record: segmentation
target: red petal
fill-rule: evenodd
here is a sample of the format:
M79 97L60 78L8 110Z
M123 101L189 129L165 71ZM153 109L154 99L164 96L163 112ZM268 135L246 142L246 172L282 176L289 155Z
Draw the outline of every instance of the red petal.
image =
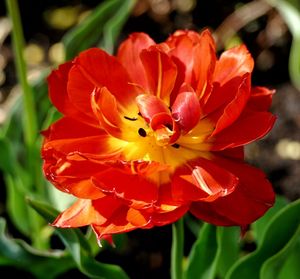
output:
M257 111L266 111L270 108L272 101L273 94L275 93L275 90L270 90L264 87L253 87L251 93L250 98L247 104L247 107L250 109Z
M68 93L71 99L79 106L84 103L88 106L90 103L90 97L92 90L90 89L96 87L100 88L105 87L117 98L120 103L126 107L129 104L134 101L137 94L134 87L130 84L130 78L125 70L118 60L114 57L109 55L102 50L95 48L93 48L82 52L75 60L76 74L71 72L69 78L71 83L68 87ZM91 88L85 88L82 86L82 82L91 84Z
M49 96L51 101L58 110L65 115L69 117L75 118L87 124L94 125L96 124L95 120L80 112L77 107L73 105L68 95L67 90L67 86L69 73L73 65L71 62L66 62L68 63L63 64L56 70L52 71L47 80L48 80L49 92Z
M92 202L91 200L85 199L79 199L70 207L58 216L54 222L52 224L53 226L60 227L79 227L89 225L93 223L101 224L105 222L106 222L106 218L100 215L98 211L93 207Z
M149 123L154 115L162 112L169 113L169 109L163 101L157 97L153 95L147 94L141 94L136 97L136 101L139 109L139 111L146 121Z
M236 95L232 101L225 107L223 112L216 124L216 128L212 134L213 137L215 135L229 126L239 117L245 107L250 95L250 76L246 74L243 80L243 81L240 85L236 94Z
M187 34L187 32L183 32L183 33L179 35L177 31L176 33L170 36L166 42L169 45L170 49L169 55L171 56L177 67L178 71L178 75L182 75L181 81L180 84L185 81L185 82L190 84L192 79L193 67L194 63L193 54L194 44L190 37Z
M194 61L192 86L193 86L202 103L205 103L207 98L207 94L209 94L211 90L212 82L212 77L215 67L216 62L215 45L214 41L211 34L207 29L200 34L199 43L195 47L193 51L193 59Z
M254 62L250 54L245 46L241 45L242 46L235 47L223 52L219 60L217 61L214 74L214 82L218 82L221 86L228 82L232 79L238 77L242 77L244 74L252 72L254 66Z
M233 193L225 197L216 200L210 203L200 202L196 202L192 204L191 211L195 216L207 222L217 225L235 225L244 226L250 224L260 217L273 205L275 196L270 183L265 177L264 173L257 169L247 165L230 160L219 158L217 158L218 163L222 168L222 166L227 169L239 178L239 184Z
M174 198L177 199L191 201L201 200L209 202L216 200L218 198L226 196L233 192L238 183L238 178L230 172L225 169L220 167L209 160L202 158L200 158L192 162L189 162L188 165L180 169L175 172L172 184Z
M155 225L156 226L162 226L176 222L178 220L188 211L189 207L188 205L183 205L176 208L175 209L165 213L155 213L151 215L151 224Z
M63 117L54 123L46 130L41 133L46 137L48 141L60 139L79 138L83 137L96 136L103 135L103 131L99 128L94 127L90 126L71 118L67 117Z
M174 120L169 113L165 113L161 113L155 114L151 120L150 125L150 126L154 132L154 136L156 140L156 143L161 146L166 146L166 145L175 143L180 136L180 130L177 124Z
M197 124L200 118L200 106L199 102L198 97L195 92L182 92L176 97L175 101L172 106L172 115L174 119L179 125L182 130L187 133L189 131Z
M102 87L102 88L94 90L91 99L91 106L102 127L106 130L106 132L115 137L121 138L122 131L121 128L122 120L118 111L116 98L108 91L106 87Z
M209 31L205 30L200 35L193 31L178 31L171 35L167 41L167 43L171 49L169 53L178 68L178 79L175 88L177 88L184 82L191 84L202 103L206 103L207 95L211 90L212 77L216 61L215 46L214 41Z
M79 138L62 139L54 140L45 143L42 149L46 151L49 149L53 149L60 152L65 155L70 154L79 154L85 157L97 158L97 155L101 155L107 158L111 157L111 155L115 155L117 152L121 150L122 146L112 146L109 141L111 137L106 134L96 136L90 136Z
M229 148L221 151L220 150L218 154L222 156L231 158L238 159L244 161L244 147L242 146L234 148Z
M142 51L140 56L145 70L148 83L148 88L149 92L161 99L168 105L170 101L170 95L174 86L177 74L177 70L176 66L168 55L157 48L153 47L149 47L151 48Z
M138 228L145 227L149 224L149 216L141 211L134 210L125 206L123 206L118 209L108 221L102 226L94 225L92 227L98 239L102 238L106 235L108 235L127 232Z
M244 112L243 113L236 122L216 135L216 136L211 138L213 144L210 150L222 150L227 148L231 148L248 144L249 143L260 138L264 137L272 128L276 119L277 118L268 112L254 112L249 110Z
M147 177L151 175L147 170L143 170L138 173L127 173L120 169L111 167L107 170L97 174L93 177L93 181L96 186L100 189L107 194L111 194L130 203L134 207L140 208L147 207L151 207L158 197L158 186ZM139 169L136 165L132 171L139 171Z
M117 56L119 61L121 62L123 66L127 71L133 83L135 83L147 89L147 80L145 74L144 68L140 58L140 54L142 50L147 48L155 43L147 34L143 33L132 33L127 40L126 40L120 45Z

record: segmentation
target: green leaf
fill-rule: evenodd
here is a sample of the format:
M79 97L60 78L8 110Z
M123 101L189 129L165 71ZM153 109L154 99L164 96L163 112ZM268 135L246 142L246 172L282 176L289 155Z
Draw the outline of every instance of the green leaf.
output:
M273 216L268 224L264 234L262 237L262 242L260 246L252 253L236 262L229 271L225 279L241 279L239 278L248 279L258 279L261 268L265 261L281 251L287 244L296 232L300 223L300 199L289 204Z
M288 257L290 255L291 255L296 245L300 238L300 223L298 227L298 228L294 234L290 239L283 249L272 257L267 260L262 266L260 273L260 277L264 279L274 279L279 278L280 272L283 266L283 264ZM293 277L287 277L291 279Z
M239 245L240 231L240 227L217 227L217 244L218 246L215 260L216 264L216 272L220 278L225 278L226 274L232 265L238 260L240 244Z
M280 196L277 196L276 199L274 206L270 209L268 210L266 214L250 226L253 229L254 237L258 245L261 245L262 241L262 237L263 237L268 224L275 214L280 210L287 205L288 202L287 201L284 197Z
M0 155L1 153L0 160L0 168L3 172L13 174L15 174L15 166L16 160L13 153L11 144L10 143L6 138L0 138Z
M105 25L114 15L118 13L122 7L126 8L125 4L133 1L131 0L107 0L102 3L80 24L67 33L63 38L63 42L65 46L66 52L66 60L69 60L76 56L79 52L84 50L96 44L101 38L103 34L103 29ZM115 32L114 26L112 34L115 35L117 30ZM110 33L110 29L107 25L106 28ZM119 28L120 24L116 26Z
M185 224L189 230L193 233L195 237L197 237L201 228L202 223L199 219L195 219L191 214L185 214L184 217Z
M71 255L78 268L82 273L91 278L116 279L128 279L128 276L126 274L119 266L97 262L92 255L90 246L88 241L83 234L79 229L69 229L55 228L55 231L62 241ZM29 204L49 222L53 222L54 218L56 217L58 212L49 205L38 201L32 200L28 200Z
M26 236L31 236L31 224L29 220L29 209L24 197L24 190L22 190L22 181L18 177L14 177L11 175L5 175L5 180L7 192L6 203L7 210L10 218L15 227Z
M103 30L103 39L100 45L103 48L109 53L113 53L114 47L116 40L120 33L123 26L127 20L136 2L136 0L126 0L121 3L120 2L120 6L112 16L105 24Z
M74 267L74 264L70 256L66 255L63 251L58 250L49 252L50 251L40 251L33 248L26 243L22 240L12 238L6 235L6 222L4 218L0 218L0 265L12 266L26 270L34 274L37 278L54 279L60 274Z
M298 241L297 245L293 250L289 256L287 258L283 264L283 265L279 274L278 279L288 279L286 278L292 279L296 279L300 278L300 267L299 263L300 255L300 239L298 239Z
M292 43L290 51L289 62L289 68L290 76L291 80L296 87L300 90L300 50L299 52L300 46L300 6L299 1L295 0L267 0L268 3L273 6L277 9L287 25L293 37Z
M198 237L196 241L192 247L188 260L187 267L185 271L184 278L189 279L191 278L196 279L203 279L214 278L215 266L215 261L214 261L217 252L216 227L207 223L205 223L200 230Z

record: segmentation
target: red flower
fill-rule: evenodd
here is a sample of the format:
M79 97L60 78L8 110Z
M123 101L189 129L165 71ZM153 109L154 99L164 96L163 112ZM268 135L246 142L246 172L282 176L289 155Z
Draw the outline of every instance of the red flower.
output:
M203 220L218 225L248 225L261 216L274 204L274 194L270 184L261 171L244 163L243 146L266 135L272 127L276 118L268 110L274 92L262 87L251 87L251 76L254 61L244 45L224 51L218 60L215 53L215 46L211 34L206 30L199 35L192 31L178 31L161 44L157 44L144 33L135 33L122 43L115 58L102 50L94 48L84 51L71 62L63 64L48 77L51 101L64 116L44 132L45 139L42 149L45 175L58 189L77 197L78 201L60 215L52 225L60 227L75 227L91 225L98 237L129 231L138 228L148 228L165 225L176 221L188 211Z

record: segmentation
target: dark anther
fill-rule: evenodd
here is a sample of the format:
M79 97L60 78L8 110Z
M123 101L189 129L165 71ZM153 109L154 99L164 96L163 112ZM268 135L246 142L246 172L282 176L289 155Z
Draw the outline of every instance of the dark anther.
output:
M123 117L126 119L131 121L135 121L139 118L132 118L125 116Z
M147 135L146 131L142 128L139 128L138 132L141 137L146 137Z
M142 115L139 111L138 114L139 116L143 116Z
M173 131L173 126L172 125L168 123L169 124L164 125L171 131Z
M176 143L171 146L177 149L181 146L180 145Z

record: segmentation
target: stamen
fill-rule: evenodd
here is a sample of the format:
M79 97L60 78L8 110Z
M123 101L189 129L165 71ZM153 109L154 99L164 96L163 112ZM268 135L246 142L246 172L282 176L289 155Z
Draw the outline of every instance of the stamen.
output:
M125 116L123 117L126 119L131 121L135 121L139 118L132 118Z
M138 132L141 137L146 137L147 135L146 131L142 128L139 128Z

